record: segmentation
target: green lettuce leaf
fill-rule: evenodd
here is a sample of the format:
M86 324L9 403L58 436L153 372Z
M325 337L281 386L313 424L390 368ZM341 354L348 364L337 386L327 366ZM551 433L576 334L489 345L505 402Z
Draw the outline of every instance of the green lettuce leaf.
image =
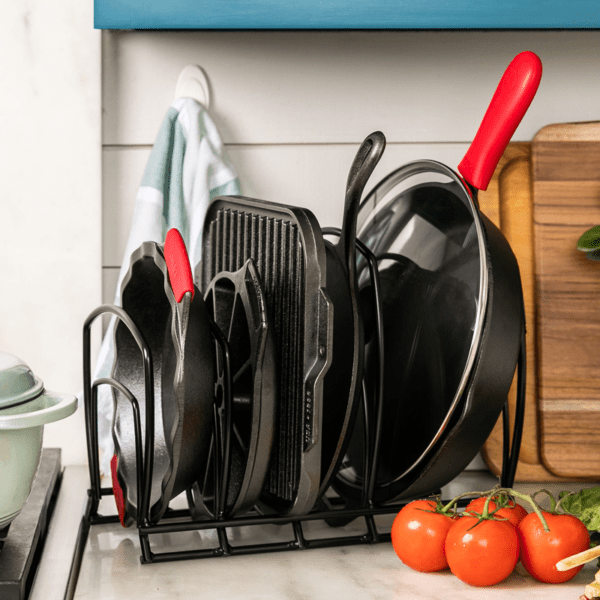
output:
M596 488L584 489L575 494L565 491L559 493L560 506L565 512L576 516L585 524L588 530L593 531L600 531L600 487L594 487Z
M577 249L583 252L589 252L597 250L600 248L600 226L595 226L584 233L580 237L577 243Z

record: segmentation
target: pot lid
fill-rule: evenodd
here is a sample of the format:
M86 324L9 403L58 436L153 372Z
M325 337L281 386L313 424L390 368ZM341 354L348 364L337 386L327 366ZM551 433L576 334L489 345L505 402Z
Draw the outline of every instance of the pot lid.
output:
M440 163L422 160L409 163L393 172L377 185L364 200L359 217L359 238L377 258L385 345L382 425L374 499L381 503L394 500L407 488L409 483L427 464L432 451L448 433L458 418L479 350L488 300L488 249L478 210L469 190L455 173ZM355 433L339 478L347 496L361 493L364 475L363 440ZM369 298L371 282L365 259L359 256L356 262L361 292ZM377 353L368 351L365 362L366 380L375 380L379 363Z
M43 383L40 379L36 377L26 363L11 354L0 352L0 408L4 408L15 405L38 396L42 393L44 388Z

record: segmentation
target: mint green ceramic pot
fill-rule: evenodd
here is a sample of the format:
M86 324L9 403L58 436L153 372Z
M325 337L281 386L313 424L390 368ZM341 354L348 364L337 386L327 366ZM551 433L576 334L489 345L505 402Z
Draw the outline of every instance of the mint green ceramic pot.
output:
M0 352L0 529L6 527L20 512L30 493L40 461L41 455L44 425L67 417L74 413L77 407L77 400L75 396L46 391L41 380L34 375L27 365L12 355Z

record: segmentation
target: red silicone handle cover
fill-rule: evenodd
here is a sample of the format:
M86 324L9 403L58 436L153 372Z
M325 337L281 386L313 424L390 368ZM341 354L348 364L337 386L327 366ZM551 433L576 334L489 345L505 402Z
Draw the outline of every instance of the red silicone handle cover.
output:
M125 498L124 493L119 483L117 474L118 464L118 458L116 454L114 454L110 462L113 493L118 512L119 519L123 527L126 527L125 518Z
M517 55L507 68L499 84L477 132L467 152L458 167L459 171L469 184L480 190L486 190L499 160L515 131L529 107L537 91L542 75L542 63L535 53L527 51Z
M166 236L164 247L164 254L169 276L170 284L177 302L179 303L187 292L191 292L193 299L194 291L194 285L192 272L185 244L178 230L174 228L169 230Z

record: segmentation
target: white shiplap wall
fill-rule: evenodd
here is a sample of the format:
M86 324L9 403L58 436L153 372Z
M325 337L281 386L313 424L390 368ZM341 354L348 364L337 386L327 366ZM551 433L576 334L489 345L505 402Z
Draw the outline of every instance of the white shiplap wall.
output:
M434 158L455 167L467 148L507 63L521 50L534 50L544 62L544 75L538 95L513 140L529 141L541 127L553 122L600 119L600 34L596 32L428 32L141 32L103 32L103 295L106 302L112 301L138 187L154 138L173 96L178 73L187 64L199 64L207 73L211 88L211 111L238 171L245 195L311 208L322 226L340 225L347 171L360 141L373 130L380 129L387 135L388 148L368 188L396 167L416 158Z
M433 158L456 167L476 130L504 68L520 50L534 50L544 63L544 74L538 95L513 140L529 141L540 128L552 122L600 119L600 34L596 32L472 32L400 31L362 32L144 32L103 32L103 254L105 299L111 300L129 229L136 193L154 138L173 95L178 74L185 64L198 64L207 72L211 89L211 111L239 174L245 195L312 208L322 226L340 225L346 173L360 141L373 130L382 129L388 140L388 148L371 181L372 185L393 169L412 159Z

